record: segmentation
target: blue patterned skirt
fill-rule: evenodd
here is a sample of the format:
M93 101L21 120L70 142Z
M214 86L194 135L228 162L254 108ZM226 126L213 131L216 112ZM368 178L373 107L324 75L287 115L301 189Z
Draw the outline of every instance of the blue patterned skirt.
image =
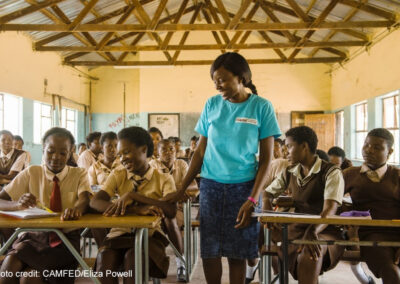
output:
M249 259L258 257L258 245L259 225L256 218L252 218L251 224L247 227L242 229L235 229L236 219L240 208L250 195L254 185L254 180L247 182L235 184L223 184L210 179L202 178L200 185L200 224L201 258L213 258L226 257L236 259Z

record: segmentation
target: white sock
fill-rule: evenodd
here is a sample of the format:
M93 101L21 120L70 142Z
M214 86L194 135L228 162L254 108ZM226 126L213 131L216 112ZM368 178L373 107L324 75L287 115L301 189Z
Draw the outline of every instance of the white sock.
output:
M246 278L250 278L249 279L253 278L254 271L257 269L257 264L253 267L252 267L247 264L246 265Z
M178 257L174 258L176 259L176 262L177 268L181 267L185 267L185 265L183 261ZM183 259L184 261L185 259L184 255L183 257L182 255Z

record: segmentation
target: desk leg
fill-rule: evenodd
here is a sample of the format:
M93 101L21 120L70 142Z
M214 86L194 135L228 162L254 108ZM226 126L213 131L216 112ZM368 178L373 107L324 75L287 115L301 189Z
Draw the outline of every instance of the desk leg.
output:
M0 255L3 255L13 243L17 238L19 233L24 230L17 228L11 236L5 243L4 246L1 247L0 251Z
M149 259L148 242L148 229L146 228L147 229L143 229L143 235L144 241L143 239L144 253L144 263L145 267L144 282L145 283L147 284L149 280Z
M262 256L262 265L261 269L262 273L262 284L270 284L271 282L271 270L272 260L271 256L265 255L266 256ZM267 247L270 246L270 230L266 228L264 228L264 243Z
M186 282L189 282L192 272L192 256L191 249L192 251L191 242L191 232L192 234L191 227L191 201L189 198L184 205L184 209L183 207L184 213L184 252L186 267Z
M289 282L289 269L288 250L288 229L287 224L282 224L282 243L283 263L283 268L281 272L279 273L283 273L283 284L288 284Z
M134 279L135 277L135 284L143 284L142 276L143 272L142 270L143 268L142 263L142 259L143 239L143 235L144 229L140 228L137 228L135 234L135 274Z

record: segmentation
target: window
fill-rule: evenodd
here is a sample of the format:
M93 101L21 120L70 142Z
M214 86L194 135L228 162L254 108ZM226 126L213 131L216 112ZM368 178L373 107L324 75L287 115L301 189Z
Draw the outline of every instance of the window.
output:
M22 111L22 101L20 97L13 96L8 94L0 93L0 130L5 129L11 131L13 135L22 135L22 121L21 117Z
M343 149L344 149L344 111L340 111L335 113L336 134L335 145Z
M69 130L75 138L77 136L76 129L77 131L76 123L77 119L76 118L76 110L66 108L62 108L61 117L61 126Z
M399 141L399 98L398 94L393 96L387 97L382 99L383 111L383 127L389 130L393 134L394 138L394 144L393 148L394 150L388 162L392 163L399 164L399 146L400 148Z
M368 122L367 103L365 102L366 103L362 103L355 106L355 123L356 127L355 132L355 158L358 159L362 160L363 159L362 154L362 148L366 137L368 132Z
M34 102L34 143L39 144L41 144L41 139L46 131L52 127L53 125L53 117L52 113L53 113L51 105L38 102Z

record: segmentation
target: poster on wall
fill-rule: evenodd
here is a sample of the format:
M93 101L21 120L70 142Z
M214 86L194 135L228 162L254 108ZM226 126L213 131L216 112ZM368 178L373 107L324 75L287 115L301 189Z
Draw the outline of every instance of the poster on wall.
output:
M171 136L176 137L180 137L180 127L179 129L180 119L179 114L175 113L150 113L148 119L148 126L149 128L153 127L157 127L162 133L165 139Z

